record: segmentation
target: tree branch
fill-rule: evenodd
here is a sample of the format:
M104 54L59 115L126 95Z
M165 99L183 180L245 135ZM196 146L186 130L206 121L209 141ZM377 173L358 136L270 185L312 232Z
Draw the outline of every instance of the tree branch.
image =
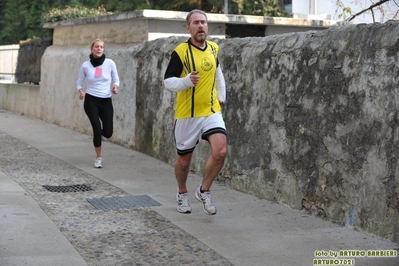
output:
M389 0L381 0L381 1L376 3L365 9L353 15L347 19L347 21L351 21L352 20L356 17L369 10L373 12L373 8L374 8L381 5L386 2L391 1ZM375 23L375 19L373 15L373 20Z

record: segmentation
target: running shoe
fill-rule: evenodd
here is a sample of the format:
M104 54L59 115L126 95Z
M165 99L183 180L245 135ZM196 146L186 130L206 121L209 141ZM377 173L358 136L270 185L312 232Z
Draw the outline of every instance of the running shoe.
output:
M191 213L192 207L191 209L190 202L190 201L188 193L183 193L181 194L177 192L176 196L177 204L177 208L178 212L183 213Z
M196 191L195 194L196 197L198 201L202 202L204 212L209 215L213 215L217 212L216 208L213 203L211 195L209 191L206 191L203 193L200 192L200 187L202 186L199 186Z
M103 161L102 157L97 157L95 160L94 167L97 168L102 168L102 161Z

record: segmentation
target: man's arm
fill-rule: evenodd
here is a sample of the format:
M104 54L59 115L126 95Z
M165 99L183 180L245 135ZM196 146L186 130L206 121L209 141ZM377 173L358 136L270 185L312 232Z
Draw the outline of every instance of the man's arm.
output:
M164 86L165 88L175 92L184 90L190 87L193 87L194 85L190 78L191 74L191 73L186 76L182 78L180 77L183 70L183 66L181 61L177 53L174 51L171 56L167 69L164 76Z
M185 77L183 78L171 77L164 80L164 87L169 90L177 92L178 91L182 91L190 87L192 87L195 85L191 82L190 77L191 73Z
M216 85L217 97L220 103L224 103L226 100L226 88L224 76L222 71L220 65L219 65L216 70L216 79L215 77Z

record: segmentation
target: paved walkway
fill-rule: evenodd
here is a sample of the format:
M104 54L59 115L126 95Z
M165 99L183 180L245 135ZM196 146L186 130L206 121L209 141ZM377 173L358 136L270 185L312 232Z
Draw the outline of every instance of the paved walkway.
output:
M238 192L218 182L212 188L213 199L218 208L217 216L209 216L203 213L200 203L195 200L193 193L202 178L191 174L188 183L192 199L193 214L180 214L176 211L175 198L176 187L172 166L142 154L107 141L103 146L104 168L96 170L93 166L93 151L91 137L48 123L0 110L0 266L23 265L35 266L132 265L262 265L270 266L313 265L314 259L326 263L334 258L322 252L337 252L345 250L357 251L386 250L395 253L398 245L389 241L328 222L300 211ZM337 257L338 260L346 259L357 265L370 265L390 266L399 265L399 258L373 258L352 253L347 257ZM63 189L73 189L77 192L67 192Z

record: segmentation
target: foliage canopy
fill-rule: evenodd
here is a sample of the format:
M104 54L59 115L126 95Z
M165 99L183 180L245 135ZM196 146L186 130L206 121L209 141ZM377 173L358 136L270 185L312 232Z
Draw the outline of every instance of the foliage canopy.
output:
M209 13L224 13L224 0L32 0L28 1L24 0L0 0L0 45L9 44L15 44L23 40L38 38L45 39L52 39L52 29L43 29L43 23L97 16L115 13L146 9L189 11L196 8L201 9ZM282 9L281 0L228 0L229 13L234 14L250 15L277 16L289 16Z

